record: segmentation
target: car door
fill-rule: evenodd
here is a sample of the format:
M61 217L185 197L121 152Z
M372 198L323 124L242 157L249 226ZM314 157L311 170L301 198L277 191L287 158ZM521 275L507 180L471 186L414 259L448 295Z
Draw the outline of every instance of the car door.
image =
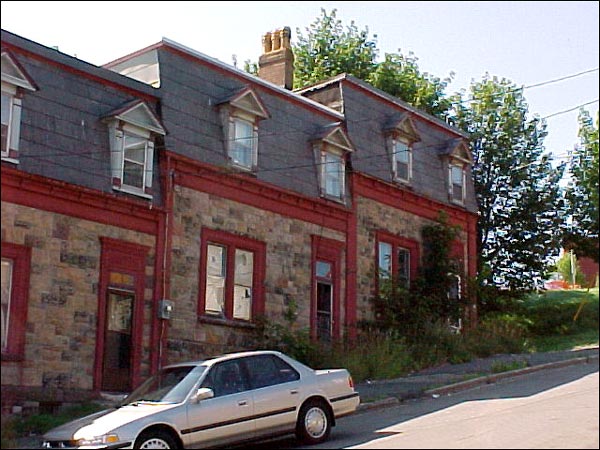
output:
M196 403L192 402L188 403L188 429L181 431L186 445L220 445L252 438L254 434L253 400L246 374L239 359L220 362L210 368L201 386L213 389L215 396Z
M261 436L294 429L298 410L301 399L300 374L287 363L275 355L260 355L244 358L253 395L254 409L256 420L256 436Z

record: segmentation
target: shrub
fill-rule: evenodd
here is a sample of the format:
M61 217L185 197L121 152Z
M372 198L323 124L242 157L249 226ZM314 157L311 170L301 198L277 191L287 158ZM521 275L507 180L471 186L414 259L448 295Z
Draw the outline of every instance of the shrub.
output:
M479 326L473 329L466 331L463 336L466 346L470 352L478 357L487 357L494 354L507 353L520 353L526 350L527 346L527 321L523 317L506 314L500 315L491 315L480 321Z

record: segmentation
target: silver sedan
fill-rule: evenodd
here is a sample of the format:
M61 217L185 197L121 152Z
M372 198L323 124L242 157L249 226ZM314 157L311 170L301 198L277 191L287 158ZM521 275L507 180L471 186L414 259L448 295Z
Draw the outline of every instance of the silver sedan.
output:
M145 382L116 407L67 423L44 434L44 448L160 448L211 447L243 442L282 434L295 433L300 440L311 445L326 441L337 418L355 412L360 400L348 371L343 369L314 370L282 353L274 351L256 351L229 354L200 361L181 363L165 367Z

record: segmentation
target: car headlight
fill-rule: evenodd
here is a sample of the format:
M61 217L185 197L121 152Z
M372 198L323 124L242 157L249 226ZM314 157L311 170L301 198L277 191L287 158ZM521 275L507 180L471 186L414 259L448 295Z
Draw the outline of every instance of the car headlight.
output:
M76 441L78 447L87 446L96 446L110 444L119 442L119 436L116 434L105 434L107 435L98 436L91 438L81 438Z

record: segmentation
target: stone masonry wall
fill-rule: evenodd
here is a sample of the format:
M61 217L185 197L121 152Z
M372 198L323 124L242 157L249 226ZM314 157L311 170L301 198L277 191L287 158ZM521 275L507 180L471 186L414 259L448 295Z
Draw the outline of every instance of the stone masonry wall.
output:
M372 319L370 299L375 291L376 232L381 230L402 237L418 241L421 257L422 255L422 241L421 230L425 225L434 223L433 221L420 217L414 214L399 210L364 197L356 197L357 207L357 221L358 227L357 250L357 319Z
M95 357L97 310L101 252L100 236L105 236L151 247L146 263L146 276L144 296L144 321L141 377L149 374L150 331L154 278L155 239L150 235L9 203L1 202L2 241L31 247L32 251L24 361L16 362L2 362L2 385L18 385L39 388L43 391L66 390L89 390L93 388L93 372Z
M178 186L174 204L174 214L171 277L171 297L175 304L168 334L168 361L172 362L247 348L251 343L251 328L210 324L198 320L197 314L201 239L201 227L208 227L266 242L265 314L270 320L280 321L287 305L293 300L298 306L298 315L295 326L302 328L309 327L311 288L311 234L345 242L345 237L343 233L327 229L318 225L293 219L236 202ZM342 275L341 316L344 317L345 282ZM341 273L345 273L345 257L343 253Z

